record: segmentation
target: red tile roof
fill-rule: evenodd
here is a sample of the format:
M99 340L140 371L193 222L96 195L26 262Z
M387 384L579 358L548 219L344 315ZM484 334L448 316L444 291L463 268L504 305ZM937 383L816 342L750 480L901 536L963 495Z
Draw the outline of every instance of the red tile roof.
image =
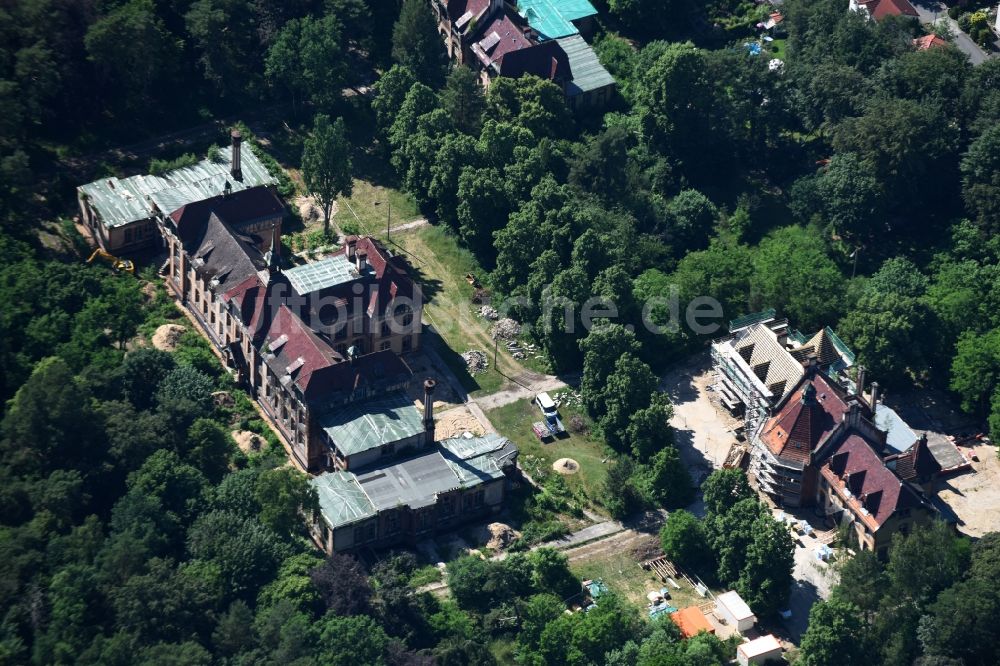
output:
M941 465L934 457L928 448L926 436L922 436L916 443L904 452L890 456L885 459L888 466L893 469L898 477L905 481L911 481L924 482L942 471Z
M849 407L849 401L845 390L816 368L809 368L792 391L776 406L774 415L765 423L760 436L774 455L784 459L806 464L820 445L842 420Z
M866 7L871 17L876 20L880 20L887 16L907 16L918 17L917 12L908 0L859 0L859 5Z
M922 51L937 47L945 46L949 45L947 41L933 34L931 35L927 35L913 40L913 44L917 49Z
M916 492L897 477L882 461L872 444L858 432L853 431L830 451L821 469L821 473L845 504L873 532L880 528L897 510L918 506L922 503Z
M307 394L313 374L344 359L322 340L285 305L280 305L265 335L265 344L261 353L272 353L274 357L267 361L279 378L289 374L303 394ZM278 340L283 340L279 347Z

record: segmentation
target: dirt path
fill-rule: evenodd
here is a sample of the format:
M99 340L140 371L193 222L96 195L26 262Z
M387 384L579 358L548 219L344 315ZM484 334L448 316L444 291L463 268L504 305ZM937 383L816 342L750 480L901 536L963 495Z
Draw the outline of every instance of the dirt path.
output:
M516 380L520 382L527 379L524 384L516 384L512 387L487 395L476 398L476 402L485 410L491 410L517 401L524 398L533 398L538 392L559 390L567 387L566 383L559 377L537 373L526 373Z

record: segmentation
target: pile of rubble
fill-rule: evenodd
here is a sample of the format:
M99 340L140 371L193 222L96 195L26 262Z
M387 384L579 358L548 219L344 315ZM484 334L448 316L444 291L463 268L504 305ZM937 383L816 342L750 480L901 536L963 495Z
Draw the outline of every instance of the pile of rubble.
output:
M490 332L491 336L494 340L513 340L521 333L521 325L516 321L510 318L504 318L496 322L492 327Z
M462 356L470 373L474 375L484 371L488 368L488 359L486 353L480 350L471 350L463 353Z
M498 311L490 305L483 305L480 309L479 314L484 318L491 321L494 321L498 319L499 315Z

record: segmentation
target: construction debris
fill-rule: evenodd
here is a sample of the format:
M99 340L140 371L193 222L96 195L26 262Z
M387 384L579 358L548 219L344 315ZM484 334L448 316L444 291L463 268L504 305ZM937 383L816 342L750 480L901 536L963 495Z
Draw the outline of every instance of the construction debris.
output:
M484 351L478 350L471 350L463 353L462 356L466 363L469 372L474 375L484 371L489 367L488 358Z
M483 305L480 309L479 313L483 317L488 320L492 321L496 320L500 316L496 309L489 305Z
M503 318L496 322L491 329L491 336L494 340L498 340L512 341L521 333L521 325L516 321L510 318Z

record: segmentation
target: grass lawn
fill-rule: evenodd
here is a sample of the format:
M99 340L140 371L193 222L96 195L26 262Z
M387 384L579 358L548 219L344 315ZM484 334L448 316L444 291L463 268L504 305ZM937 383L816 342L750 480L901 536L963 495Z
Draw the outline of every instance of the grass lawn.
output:
M525 368L513 359L502 344L497 355L500 375L493 363L494 343L488 332L488 323L476 314L476 308L471 301L474 289L465 278L467 273L483 276L484 272L471 252L460 246L454 235L442 227L428 226L392 235L391 247L404 252L412 265L415 276L422 285L425 299L423 316L449 349L439 344L438 351L471 395L482 395L496 392L509 383L506 377L516 377L525 372ZM488 371L473 376L468 373L460 354L474 349L486 352L490 363Z
M566 457L576 460L580 466L579 473L564 477L571 490L580 488L593 504L598 504L602 493L602 486L607 474L607 465L601 462L605 457L604 442L587 434L571 434L546 444L539 441L531 429L532 423L542 419L540 411L527 398L489 411L486 415L501 434L518 445L522 464L530 465L529 455L538 458L539 466L550 472L552 463L561 458ZM560 416L565 424L573 415L584 415L579 408L563 404L560 408Z
M583 558L570 563L570 567L574 574L583 579L601 579L611 591L618 593L630 602L643 609L648 605L647 593L667 586L671 596L667 603L677 608L700 605L710 600L698 595L694 588L682 579L676 580L682 589L677 590L662 581L651 572L641 568L636 558L626 550L614 552L602 552L591 558Z
M347 233L356 233L375 236L384 240L386 235L386 223L388 218L392 227L418 219L420 215L416 202L410 195L393 188L374 184L364 180L354 179L351 197L339 197L337 201L337 212L333 217L333 222Z
M775 39L774 41L767 44L767 48L773 57L783 60L787 60L787 50L786 39Z

